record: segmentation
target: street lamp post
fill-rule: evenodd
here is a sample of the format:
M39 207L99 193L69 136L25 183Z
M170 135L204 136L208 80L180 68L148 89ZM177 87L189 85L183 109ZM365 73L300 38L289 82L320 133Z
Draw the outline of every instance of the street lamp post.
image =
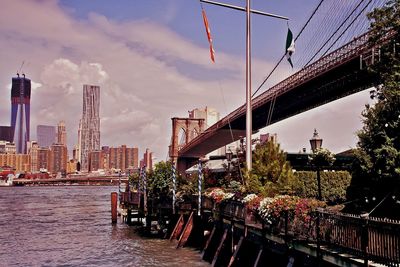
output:
M320 138L316 129L314 129L314 133L313 136L310 140L311 149L314 155L321 147L322 145L322 138ZM320 266L321 259L320 242L320 220L319 211L317 211L316 232L317 230L317 256L318 266ZM321 183L320 174L320 166L317 165L319 164L314 164L315 168L316 166L317 176L318 196L318 201L322 201Z
M313 137L310 140L311 149L313 153L315 153L321 148L322 144L322 138L320 138L316 129L314 129ZM318 200L322 200L321 184L320 179L320 166L318 166L316 165L317 174L318 196Z

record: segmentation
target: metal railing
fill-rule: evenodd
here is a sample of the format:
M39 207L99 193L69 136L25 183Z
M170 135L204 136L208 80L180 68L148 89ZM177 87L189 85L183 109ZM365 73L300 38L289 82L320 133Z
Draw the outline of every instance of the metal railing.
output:
M331 213L323 211L317 211L312 214L311 219L306 221L300 220L294 216L289 212L285 212L271 224L264 223L255 211L247 208L244 203L237 201L224 201L214 205L213 209L220 219L242 222L247 226L260 228L272 234L281 236L288 240L294 240L312 242L317 242L317 232L316 219L319 215L320 223L320 240L321 244L347 252L360 258L366 260L371 260L386 266L400 266L400 221L379 218L363 217L359 215L336 213ZM210 210L210 202L206 206Z

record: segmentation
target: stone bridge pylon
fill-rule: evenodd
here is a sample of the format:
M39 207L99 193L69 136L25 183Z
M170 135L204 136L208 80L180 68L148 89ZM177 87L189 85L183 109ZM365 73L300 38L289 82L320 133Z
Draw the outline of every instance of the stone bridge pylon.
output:
M195 118L179 118L175 117L171 118L172 122L172 133L171 142L169 148L169 156L172 161L177 165L177 169L179 173L184 174L184 172L189 166L187 161L183 159L178 159L179 150L188 143L205 130L205 119Z

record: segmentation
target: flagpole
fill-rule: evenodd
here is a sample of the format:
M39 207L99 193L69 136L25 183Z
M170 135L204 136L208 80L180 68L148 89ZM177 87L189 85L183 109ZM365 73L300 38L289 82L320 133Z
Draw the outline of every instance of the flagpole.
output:
M246 0L247 3L245 8L212 1L208 0L200 0L200 2L206 3L229 8L246 12L246 163L248 171L252 171L252 139L251 141L252 133L252 104L251 97L252 99L251 90L251 20L250 13L253 13L266 16L271 17L287 20L290 20L286 17L285 17L269 13L262 12L257 10L251 10L250 5L250 0Z
M200 0L200 2L219 6L241 11L246 11L246 9L242 7L237 6L223 3L207 0ZM270 13L263 12L258 10L250 9L250 12L255 14L260 15L276 18L287 20L289 20L289 18L282 16Z
M248 171L252 171L252 139L251 141L252 133L252 109L251 96L252 98L251 91L251 35L250 0L247 0L246 9L246 163Z

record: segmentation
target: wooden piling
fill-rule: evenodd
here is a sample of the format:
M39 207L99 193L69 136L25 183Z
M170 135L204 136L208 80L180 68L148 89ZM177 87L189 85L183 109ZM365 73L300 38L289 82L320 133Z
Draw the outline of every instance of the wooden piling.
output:
M126 223L129 225L131 225L132 221L132 211L130 207L128 207L127 212L126 219Z
M230 241L232 237L230 232L229 229L225 229L216 251L213 259L211 265L212 267L219 266L227 266L229 263L231 256L231 252Z
M112 222L113 224L117 223L117 210L118 198L118 194L116 192L112 192L111 195L111 214Z
M179 238L181 235L184 225L185 224L183 215L180 215L180 216L171 235L169 240L179 239Z
M239 254L239 252L241 249L243 242L244 238L245 237L241 236L239 241L236 247L236 249L233 249L233 254L228 265L228 267L234 267L237 262L237 258ZM232 239L233 241L233 238Z
M177 248L184 246L185 246L186 243L191 233L193 228L194 220L193 218L194 214L192 211L187 222L179 239L177 246Z

